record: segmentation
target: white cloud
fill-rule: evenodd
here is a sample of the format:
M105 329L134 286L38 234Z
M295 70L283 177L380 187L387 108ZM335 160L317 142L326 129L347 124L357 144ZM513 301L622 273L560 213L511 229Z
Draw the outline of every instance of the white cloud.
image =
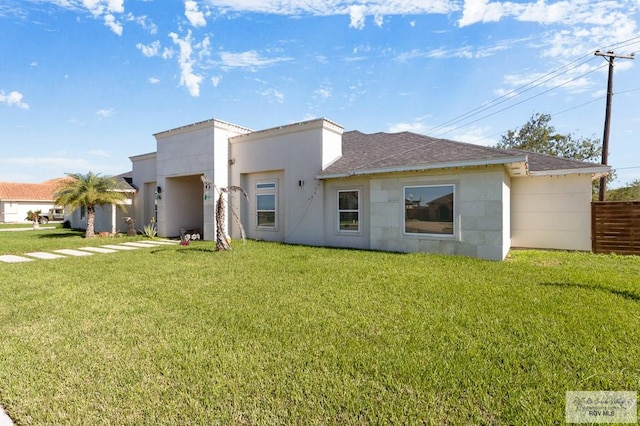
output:
M317 89L313 92L315 96L316 96L323 99L327 99L331 97L332 95L331 89L326 87L322 87L318 89Z
M262 57L259 53L254 50L238 53L226 52L220 52L220 57L222 61L221 68L225 69L238 68L247 68L253 71L257 70L259 68L285 61L290 61L291 58L284 57L268 58Z
M120 36L122 35L123 31L123 27L120 23L116 21L115 17L111 14L106 14L104 17L104 21L106 26L110 28L114 33Z
M148 79L149 83L154 84L154 85L160 83L160 79L155 77L151 77Z
M140 50L144 56L149 57L159 56L161 47L160 42L161 41L157 40L151 43L152 44L145 45L141 43L136 44L136 48Z
M407 123L403 122L391 124L388 129L388 132L393 133L404 132L406 131L415 133L422 134L427 130L427 126L422 119L417 119L416 121Z
M193 69L196 61L192 58L193 49L191 35L191 31L188 31L187 35L183 38L179 38L178 34L172 32L169 35L175 44L179 46L180 52L178 62L181 72L180 85L185 86L192 97L198 97L200 93L200 85L203 79L203 77L195 73Z
M620 25L620 20L627 21L633 21L628 16L633 14L632 10L638 7L637 1L629 0L614 1L606 0L587 1L583 0L560 0L553 3L540 0L533 2L513 2L507 1L503 2L486 0L466 0L464 4L462 18L457 22L460 27L471 25L478 23L497 22L504 18L511 17L519 21L543 24L561 24L570 25L583 24L601 26Z
M101 157L110 158L111 156L111 154L107 151L99 149L96 149L88 151L88 154L92 156L97 156Z
M457 141L469 143L478 145L487 146L491 146L497 144L498 140L496 140L490 137L486 136L486 134L492 132L491 127L477 127L473 126L464 132L454 132L450 139Z
M353 28L359 29L363 29L365 25L366 7L365 5L353 5L349 7L350 22L349 26Z
M21 109L28 110L30 106L25 102L23 102L23 94L19 92L15 91L10 92L9 94L4 94L6 92L0 91L0 103L6 104L10 106L16 106Z
M154 35L158 33L158 28L156 24L151 21L146 15L135 16L131 13L127 13L126 20L130 22L135 22L140 25L143 29L147 30L150 34Z
M112 117L115 112L113 108L109 108L105 109L101 109L97 111L96 110L96 114L100 119Z
M199 10L197 2L193 0L185 0L185 15L192 26L197 27L206 26L206 20L203 12Z
M123 32L123 27L121 23L117 21L115 14L124 14L124 0L83 0L82 3L96 19L102 17L104 24L112 30L116 34L120 36Z
M222 78L221 76L215 76L211 78L212 85L215 87L218 87L219 83L221 82Z
M266 97L273 101L280 103L284 102L284 94L274 89L268 89L261 92L261 95Z
M374 17L374 22L376 26L381 27L382 27L384 22L384 18L383 15L377 14L375 14Z
M423 1L407 0L369 0L365 2L358 1L330 0L208 0L208 4L222 13L233 12L241 12L260 13L290 16L310 15L319 16L350 16L349 26L358 29L364 28L366 16L373 16L375 25L381 24L383 16L395 15L447 14L459 9L458 0L427 0Z

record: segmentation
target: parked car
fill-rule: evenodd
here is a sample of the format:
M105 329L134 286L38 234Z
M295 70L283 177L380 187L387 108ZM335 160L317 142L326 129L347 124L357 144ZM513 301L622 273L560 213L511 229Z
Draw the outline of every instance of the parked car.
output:
M39 224L45 224L51 221L60 221L64 220L64 208L60 207L50 208L47 213L41 213L38 218Z

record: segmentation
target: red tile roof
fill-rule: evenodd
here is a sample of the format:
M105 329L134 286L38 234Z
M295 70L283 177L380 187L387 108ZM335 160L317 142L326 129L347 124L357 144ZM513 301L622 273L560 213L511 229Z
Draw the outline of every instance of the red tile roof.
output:
M0 200L7 201L53 201L55 192L65 178L61 178L57 179L54 179L37 184L31 183L0 182Z

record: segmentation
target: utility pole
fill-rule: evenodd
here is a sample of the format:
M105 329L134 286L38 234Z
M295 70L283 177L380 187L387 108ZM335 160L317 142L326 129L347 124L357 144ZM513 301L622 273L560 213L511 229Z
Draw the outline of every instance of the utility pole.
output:
M634 55L616 55L613 51L603 52L596 50L594 55L603 57L609 62L608 76L607 95L605 117L602 152L602 160L600 164L607 165L608 161L608 151L611 115L611 108L613 93L613 78L614 62L615 58L628 59L634 59ZM600 179L599 192L599 201L604 201L606 194L606 176L602 176Z

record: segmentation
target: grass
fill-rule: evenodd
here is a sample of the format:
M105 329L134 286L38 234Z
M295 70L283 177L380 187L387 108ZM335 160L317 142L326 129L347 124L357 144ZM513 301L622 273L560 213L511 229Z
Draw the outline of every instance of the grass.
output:
M33 229L33 225L20 226L16 225L0 227L0 255L7 254L15 254L17 255L29 252L62 249L74 249L80 247L104 245L127 241L136 241L144 238L143 236L129 237L124 236L110 237L101 237L86 239L84 237L84 231L67 229L62 228L61 224L47 224L40 227L54 227L54 229ZM17 229L15 228L26 229L21 231L6 231L6 229Z
M174 246L22 264L0 264L0 403L18 424L398 424L551 424L564 422L565 390L637 390L640 386L640 320L640 257L601 256L582 253L515 251L502 263L457 257L314 248L250 241L245 244L236 242L231 252L214 252L214 242L196 242L187 247ZM44 250L57 239L37 239ZM0 232L0 247L8 237Z

